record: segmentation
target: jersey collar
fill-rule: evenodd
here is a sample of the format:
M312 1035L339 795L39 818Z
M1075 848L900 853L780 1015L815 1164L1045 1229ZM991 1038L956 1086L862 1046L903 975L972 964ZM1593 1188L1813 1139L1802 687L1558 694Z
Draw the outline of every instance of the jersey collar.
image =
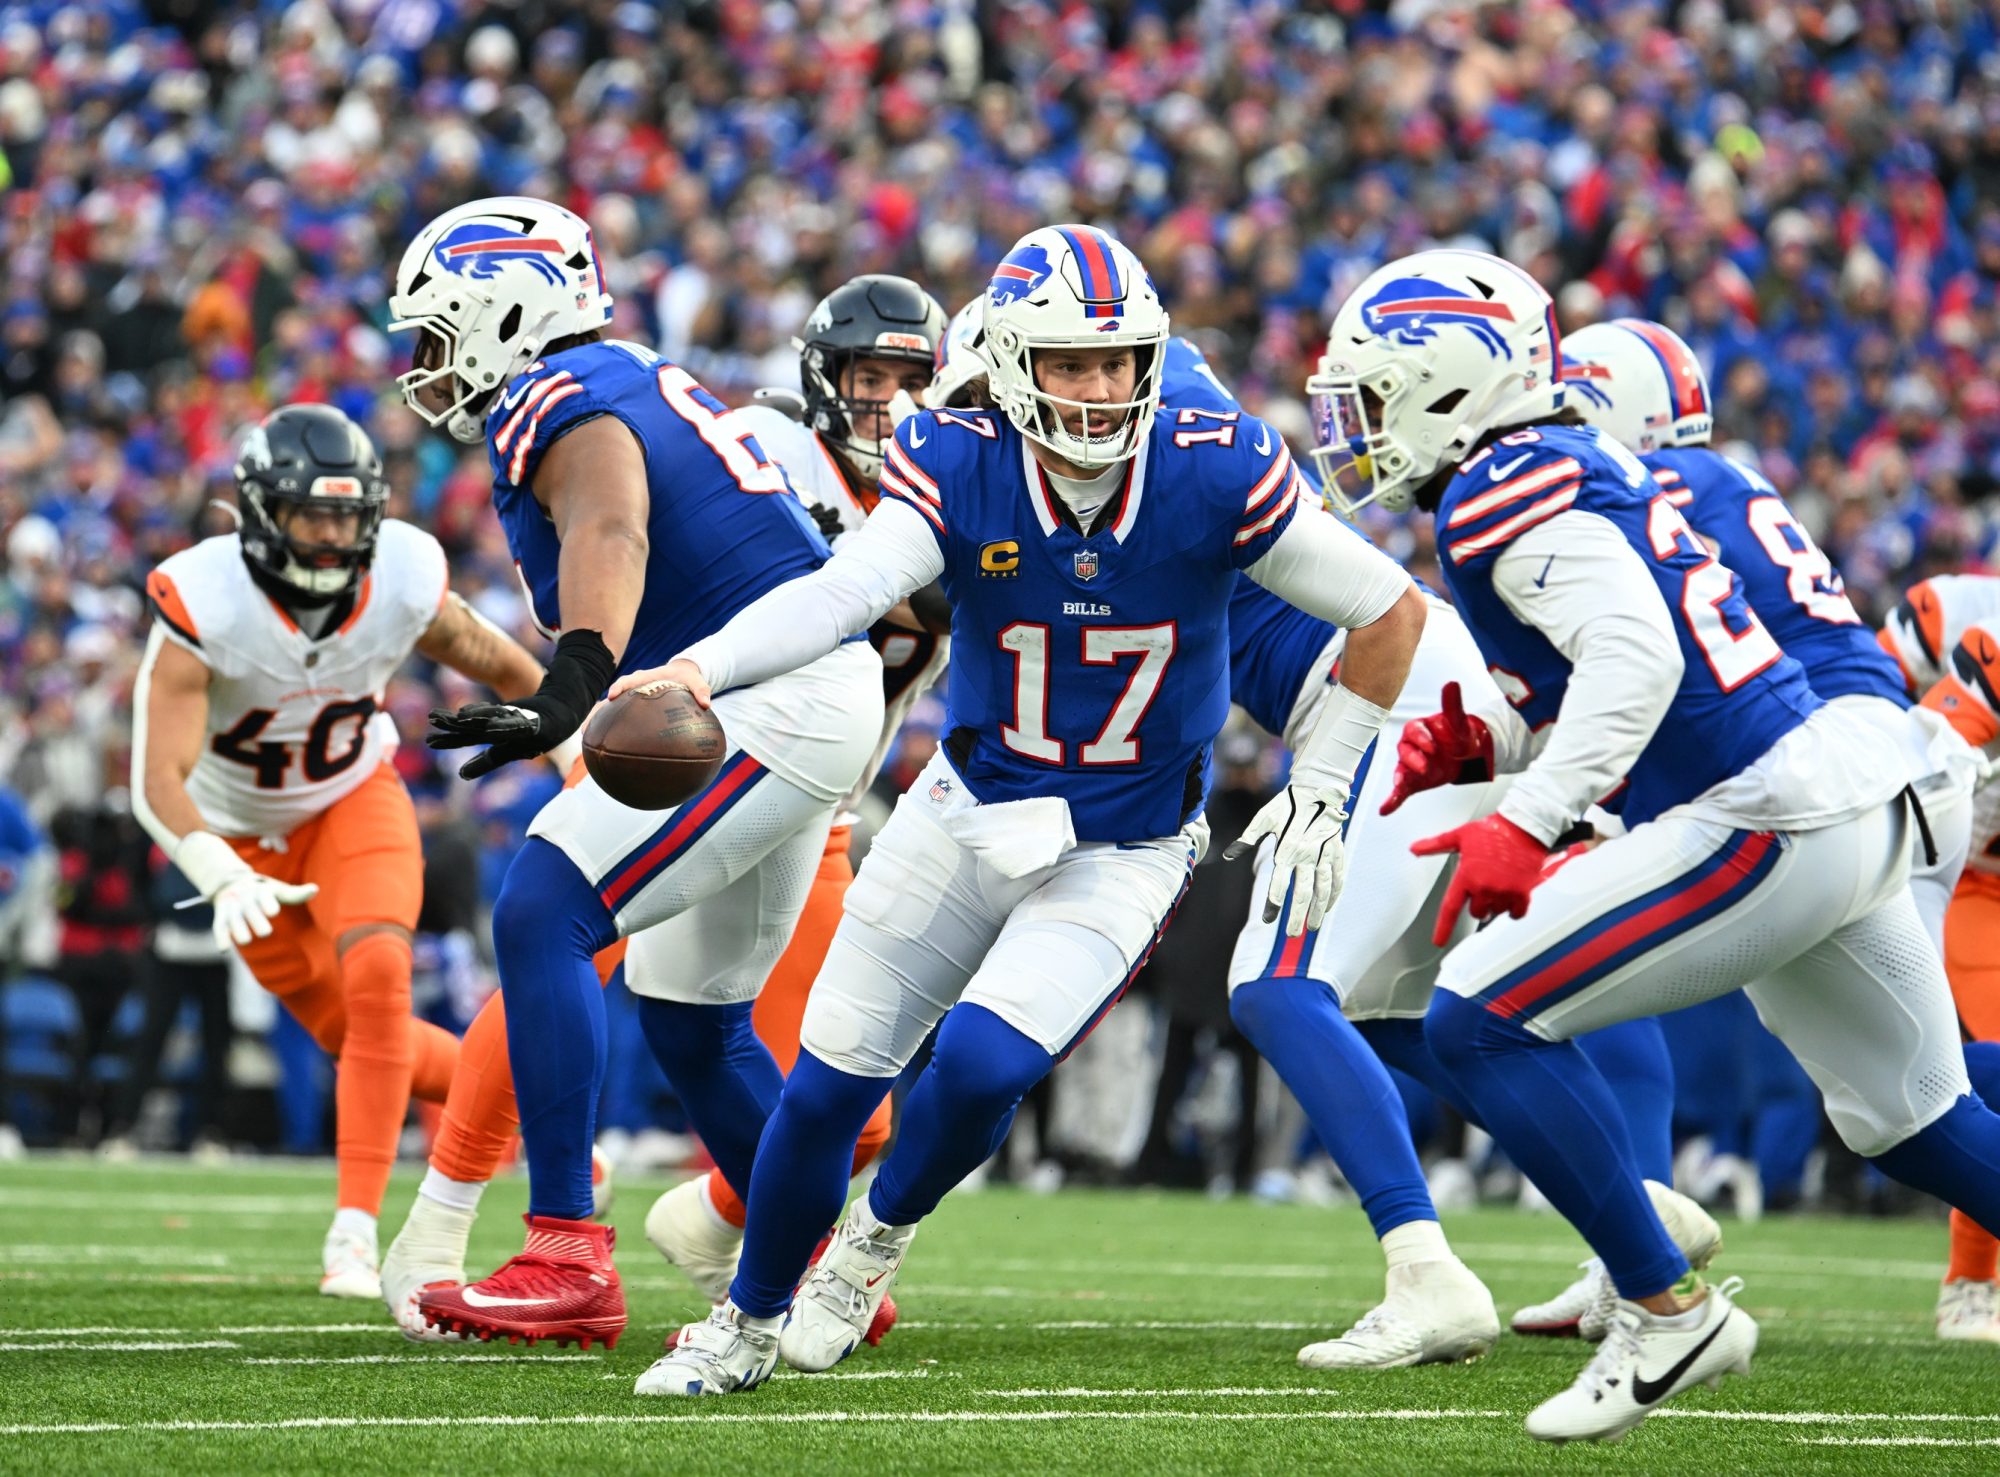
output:
M1041 463L1034 456L1028 438L1020 438L1030 502L1044 538L1053 536L1058 527L1068 527L1081 537L1090 538L1108 527L1117 543L1125 542L1134 527L1143 495L1146 469L1152 438L1148 436L1127 463L1118 491L1096 515L1089 530L1082 529L1075 516L1053 488Z

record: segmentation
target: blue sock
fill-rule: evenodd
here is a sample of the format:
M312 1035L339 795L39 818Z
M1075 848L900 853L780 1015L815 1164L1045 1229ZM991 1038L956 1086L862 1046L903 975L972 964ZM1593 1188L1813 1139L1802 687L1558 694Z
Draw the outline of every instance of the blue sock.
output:
M1479 1111L1498 1144L1599 1254L1622 1295L1634 1299L1659 1294L1687 1274L1688 1264L1658 1220L1636 1169L1631 1142L1616 1096L1575 1041L1548 1042L1474 1001L1440 989L1435 993L1426 1022L1426 1038L1439 1063Z
M1242 984L1230 997L1231 1018L1297 1097L1325 1148L1356 1192L1378 1238L1409 1221L1438 1219L1409 1134L1404 1103L1383 1063L1341 1013L1333 989L1312 977L1264 977Z
M692 1126L732 1189L748 1203L753 1164L760 1137L783 1088L783 1076L769 1050L755 1035L752 1023L753 1002L706 1005L641 998L638 1003L641 1027L654 1056L683 1105Z
M1929 1193L1960 1210L1990 1232L2000 1235L2000 1118L1975 1094L1967 1094L1923 1130L1870 1161L1896 1180Z
M737 1306L752 1317L774 1317L786 1312L813 1251L840 1215L852 1169L852 1156L864 1125L893 1085L893 1079L863 1077L839 1071L802 1049L765 1127L750 1176L749 1213L739 1266L729 1294Z
M543 838L530 838L510 864L494 907L493 932L522 1137L530 1174L530 1215L586 1220L592 1212L591 1160L595 1114L606 1070L606 1020L602 989L591 959L618 936L615 920L587 879L559 849Z
M1354 1028L1384 1063L1425 1086L1454 1109L1465 1120L1483 1129L1485 1125L1450 1077L1438 1064L1425 1040L1423 1019L1393 1018L1353 1022Z
M1636 1165L1642 1177L1672 1186L1674 1073L1659 1019L1648 1017L1616 1024L1577 1038L1577 1044L1612 1088L1621 1107L1636 1157Z
M960 1003L944 1017L929 1064L904 1103L898 1140L870 1190L870 1210L887 1225L909 1225L931 1213L943 1196L996 1151L1022 1098L1052 1069L1055 1060L1043 1047L980 1005Z

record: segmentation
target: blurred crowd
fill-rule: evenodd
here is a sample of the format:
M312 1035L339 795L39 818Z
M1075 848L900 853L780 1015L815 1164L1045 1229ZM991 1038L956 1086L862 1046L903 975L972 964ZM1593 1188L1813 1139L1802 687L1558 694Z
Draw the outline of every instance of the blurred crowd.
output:
M1301 389L1337 303L1379 262L1439 242L1501 252L1550 286L1565 329L1628 312L1665 319L1703 356L1718 394L1718 440L1785 490L1872 617L1924 574L1982 567L1993 544L2000 459L2000 7L1983 0L1542 0L1486 5L1437 0L1138 0L1094 6L1045 0L172 0L0 3L0 773L24 801L24 822L63 842L64 955L148 927L145 847L114 841L147 569L189 540L228 528L235 435L272 405L329 400L367 423L384 452L398 514L444 541L458 588L497 622L527 635L524 607L488 499L484 456L428 435L388 388L409 347L385 334L388 274L413 231L438 211L482 194L556 198L591 220L619 306L614 332L653 344L731 402L798 380L790 339L819 295L858 271L911 274L954 310L1026 229L1071 218L1112 228L1146 261L1175 319L1248 404L1302 446L1311 435ZM468 699L454 679L417 668L388 694L439 867L440 933L478 937L478 909L550 777L509 771L476 789L446 777L418 741L429 707ZM119 923L79 923L90 846L137 866ZM1433 557L1426 525L1383 517L1370 530L1421 575Z

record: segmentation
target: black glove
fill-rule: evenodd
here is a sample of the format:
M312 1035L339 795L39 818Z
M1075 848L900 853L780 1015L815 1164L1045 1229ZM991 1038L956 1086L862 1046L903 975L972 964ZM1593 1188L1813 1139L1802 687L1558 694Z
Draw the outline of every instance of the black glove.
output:
M830 544L842 531L841 512L831 505L815 504L806 509L822 535Z
M443 750L486 744L485 751L470 758L458 771L461 778L476 779L512 761L544 755L576 731L616 674L616 662L598 631L567 631L557 642L554 657L537 692L511 703L475 703L456 710L433 709L428 718L434 730L426 737L428 747Z

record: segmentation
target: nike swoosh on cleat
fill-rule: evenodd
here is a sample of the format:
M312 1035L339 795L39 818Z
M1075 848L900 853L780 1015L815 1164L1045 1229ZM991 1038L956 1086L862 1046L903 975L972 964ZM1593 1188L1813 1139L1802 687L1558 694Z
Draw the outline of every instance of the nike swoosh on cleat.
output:
M868 1280L864 1284L866 1288L871 1289L884 1279L889 1273L885 1271Z
M461 1296L466 1304L473 1307L524 1307L541 1305L554 1301L547 1298L521 1298L497 1297L480 1293L474 1288L468 1287L463 1289Z
M1650 1405L1656 1403L1670 1392L1674 1384L1717 1338L1735 1311L1732 1307L1704 1340L1680 1360L1659 1380L1650 1380L1635 1369L1632 1380L1631 1394L1635 1402L1641 1405Z
M1531 457L1533 453L1524 453L1503 467L1495 467L1489 470L1490 481L1497 483L1508 477L1527 460Z

